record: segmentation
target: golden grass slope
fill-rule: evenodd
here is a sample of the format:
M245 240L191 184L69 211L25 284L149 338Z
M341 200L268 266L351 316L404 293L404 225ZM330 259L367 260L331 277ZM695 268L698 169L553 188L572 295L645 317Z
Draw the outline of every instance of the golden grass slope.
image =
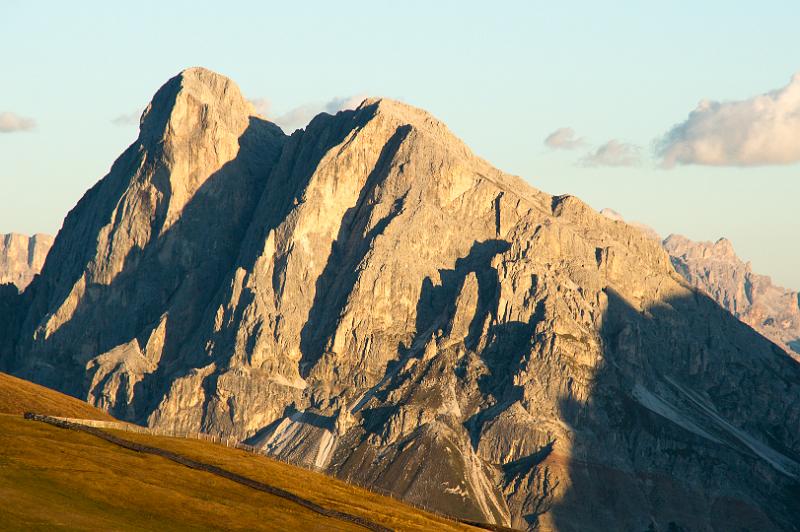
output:
M185 467L160 457L127 450L85 433L62 429L11 415L0 416L0 529L61 530L364 530L355 525L322 516L284 499L206 473ZM210 463L287 490L327 507L366 517L396 530L464 530L468 527L425 513L396 501L327 477L260 456L203 441L157 437L112 430L124 438L179 452L185 456Z

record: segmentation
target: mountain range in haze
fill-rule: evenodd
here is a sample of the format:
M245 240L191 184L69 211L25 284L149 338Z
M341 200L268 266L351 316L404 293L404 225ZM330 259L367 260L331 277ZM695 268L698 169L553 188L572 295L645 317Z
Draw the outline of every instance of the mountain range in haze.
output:
M356 110L320 115L290 136L256 113L231 80L200 67L183 71L158 90L142 116L139 137L68 214L41 271L22 295L3 290L0 302L9 317L0 332L0 369L82 398L120 418L165 429L196 430L242 439L270 454L382 489L460 517L536 530L797 530L800 465L800 366L779 347L730 314L681 275L661 243L632 226L601 215L573 196L550 196L478 158L440 122L426 112L392 100L367 98ZM688 249L675 245L691 277L699 271Z

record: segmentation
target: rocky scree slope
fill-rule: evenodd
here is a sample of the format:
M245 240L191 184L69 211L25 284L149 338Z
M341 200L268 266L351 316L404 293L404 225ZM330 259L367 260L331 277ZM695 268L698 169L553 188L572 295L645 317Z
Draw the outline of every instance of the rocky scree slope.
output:
M795 531L799 475L800 367L773 344L738 321L677 274L661 246L626 224L604 218L575 197L547 195L481 161L429 113L389 100L365 100L357 110L321 116L290 136L255 114L232 81L204 69L188 69L163 85L143 114L139 138L69 214L41 273L15 306L12 330L5 335L1 365L13 372L83 398L121 418L151 425L234 435L283 458L394 491L398 496L467 518L541 530L754 529Z

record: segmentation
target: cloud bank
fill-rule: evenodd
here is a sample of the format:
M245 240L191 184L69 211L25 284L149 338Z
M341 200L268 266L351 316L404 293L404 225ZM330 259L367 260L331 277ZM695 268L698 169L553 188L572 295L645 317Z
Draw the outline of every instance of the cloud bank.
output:
M720 102L704 100L689 115L686 121L675 126L656 144L656 153L661 159L662 166L669 168L678 165L751 166L788 164L800 161L800 73L796 73L786 87L741 101Z
M574 130L569 127L562 127L553 132L544 139L544 144L550 148L555 149L573 150L581 147L585 145L585 142L583 138L577 138Z
M253 98L255 99L250 99L250 103L254 106L255 111L260 115L264 117L269 117L271 109L271 103L269 99L263 98Z
M9 133L32 130L36 127L36 122L31 118L23 117L11 112L0 112L0 132L5 133Z
M606 166L620 167L633 166L638 166L641 162L641 148L633 144L623 142L613 139L598 147L595 151L587 153L580 161L583 166L591 167Z

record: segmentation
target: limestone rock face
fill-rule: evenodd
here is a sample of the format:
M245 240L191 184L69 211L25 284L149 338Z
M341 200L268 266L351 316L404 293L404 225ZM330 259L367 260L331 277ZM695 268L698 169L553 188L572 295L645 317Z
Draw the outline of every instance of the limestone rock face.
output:
M750 264L738 258L730 241L723 238L714 243L708 242L695 242L679 235L670 235L664 242L664 246L670 255L676 270L680 273L694 286L704 291L717 301L721 306L768 338L785 348L792 355L800 361L800 298L798 293L772 284L770 277L754 273Z
M320 116L290 137L254 115L231 81L204 70L191 68L161 87L144 116L139 138L70 213L43 270L23 296L15 343L3 363L17 373L83 397L123 418L155 426L233 435L281 457L394 491L399 496L465 517L536 530L795 530L800 470L800 365L688 284L676 271L661 244L629 226L600 215L573 196L550 197L481 160L429 113L390 100L366 100L355 110Z
M30 237L23 235L12 233L0 235L0 284L14 284L20 291L24 290L36 274L38 274L53 243L53 237L45 234L36 234Z

